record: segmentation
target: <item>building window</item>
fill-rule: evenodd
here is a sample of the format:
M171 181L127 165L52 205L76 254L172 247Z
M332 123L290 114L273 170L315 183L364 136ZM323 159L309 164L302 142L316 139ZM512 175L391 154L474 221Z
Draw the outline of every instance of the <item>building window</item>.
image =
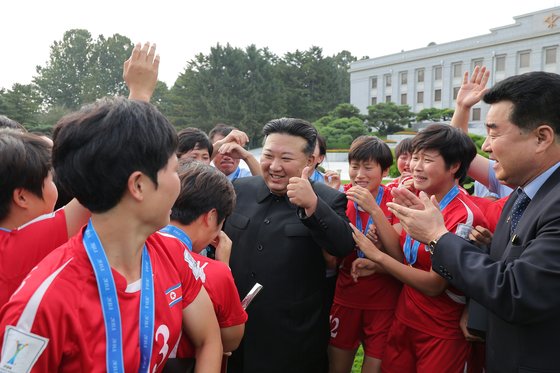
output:
M401 72L400 75L400 79L401 85L406 85L407 83L407 74L408 76L407 72Z
M407 95L406 93L402 93L401 96L401 105L403 105L407 104Z
M441 89L436 89L434 92L434 101L436 102L440 102L441 100Z
M386 74L388 75L385 75L385 86L387 87L391 87L392 85L392 76L390 74Z
M417 71L417 82L419 83L423 83L424 81L424 69L420 69L418 70Z
M460 87L453 87L453 100L456 100L458 95L458 93L460 89Z
M495 68L496 72L501 72L505 71L506 60L506 56L504 55L499 55L501 56L496 56L495 63Z
M470 70L474 70L475 67L478 66L482 67L483 65L483 59L481 58L477 59L473 59L472 62L472 69Z
M376 105L377 103L377 97L372 97L371 100L371 105Z
M528 68L530 65L530 51L526 51L524 52L520 52L519 55L519 68Z
M371 88L373 89L377 89L377 78L376 76L371 78Z
M424 92L420 91L418 92L417 93L417 101L416 99L417 104L423 104L424 98Z
M456 63L452 65L453 77L455 78L461 78L462 76L462 63Z
M473 108L472 111L472 120L475 121L480 121L481 119L481 109L479 108Z
M391 95L387 95L385 98L385 102L387 103L391 102Z
M435 66L434 69L434 79L435 81L439 81L442 80L442 67L440 66Z
M557 58L557 48L549 48L545 49L545 64L556 64Z

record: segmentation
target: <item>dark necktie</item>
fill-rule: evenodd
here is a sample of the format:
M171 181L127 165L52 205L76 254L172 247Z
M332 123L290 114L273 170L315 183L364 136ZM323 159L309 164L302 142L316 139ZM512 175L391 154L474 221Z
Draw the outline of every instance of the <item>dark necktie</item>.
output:
M512 208L510 216L511 224L511 235L515 230L517 225L524 211L528 205L531 200L523 190L519 188L517 198Z

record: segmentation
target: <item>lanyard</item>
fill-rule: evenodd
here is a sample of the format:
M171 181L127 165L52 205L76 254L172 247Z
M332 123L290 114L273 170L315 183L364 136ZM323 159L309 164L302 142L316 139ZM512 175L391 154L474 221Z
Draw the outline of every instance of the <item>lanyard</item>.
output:
M368 231L373 222L371 215L369 216L367 224L365 230L363 227L361 217L359 213L358 206L359 205L355 202L354 201L354 205L356 213L356 225L360 230L363 234L367 234ZM384 192L384 188L380 185L377 193L376 202L379 207L381 203L383 198ZM365 254L361 250L357 249L357 253L358 257L363 258L365 258Z
M3 231L8 232L8 233L12 231L10 230L9 229L0 227L0 230Z
M188 249L190 251L192 251L192 241L189 236L180 229L172 225L167 225L167 226L161 229L160 231L171 235L175 237L181 241Z
M101 243L90 219L83 237L83 243L95 274L104 318L106 337L106 367L108 372L124 372L121 319L115 282L106 256ZM141 286L141 295L139 323L140 347L140 372L148 372L152 353L154 322L154 295L152 269L149 254L144 244L142 255Z
M406 261L410 266L414 265L417 259L417 255L420 242L413 240L407 233L406 237L405 242L403 249ZM447 193L444 197L439 204L440 210L443 211L448 205L459 193L459 188L455 184Z

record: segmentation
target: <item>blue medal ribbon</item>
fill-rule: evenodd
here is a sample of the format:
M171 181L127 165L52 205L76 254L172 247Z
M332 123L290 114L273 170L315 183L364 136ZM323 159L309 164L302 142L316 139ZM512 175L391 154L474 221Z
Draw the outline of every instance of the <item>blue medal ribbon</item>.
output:
M406 260L409 265L414 265L417 259L418 249L421 242L413 240L407 233L406 237L405 242L403 249L404 255ZM443 198L439 203L439 207L442 212L449 204L459 193L459 189L457 185L454 185L446 194Z
M364 230L358 208L358 204L354 201L354 205L356 212L356 225L365 236L369 230L370 226L374 223L370 214L367 224ZM379 207L383 198L384 192L384 188L380 185L377 193L376 202ZM362 250L356 248L358 257L365 258L365 255Z
M105 326L106 338L106 367L108 372L125 373L123 354L121 318L116 287L110 266L102 245L90 219L83 237L83 243L95 275L100 298ZM153 275L149 254L144 244L142 255L141 289L139 317L140 353L140 372L149 372L153 343L155 313Z
M0 227L1 232L2 231L5 231L9 233L10 232L12 231L9 229Z
M178 228L172 225L167 225L167 226L161 229L160 231L171 235L177 238L178 239L187 247L189 251L192 251L192 241L188 235L185 232Z

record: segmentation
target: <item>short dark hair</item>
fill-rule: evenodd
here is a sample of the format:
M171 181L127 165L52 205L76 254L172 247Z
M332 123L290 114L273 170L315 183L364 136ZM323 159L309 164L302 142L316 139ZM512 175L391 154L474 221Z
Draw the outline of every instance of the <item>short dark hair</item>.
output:
M218 216L218 222L222 221L231 214L235 206L236 195L233 187L231 183L223 173L211 166L195 161L181 163L179 172L179 176L181 183L181 191L171 211L171 219L178 221L182 224L188 225L195 221L201 215L215 208Z
M224 137L225 137L232 131L237 128L233 126L230 126L226 124L222 123L217 123L214 128L211 129L208 136L211 141L213 141L213 140L216 135L220 135Z
M410 138L405 138L401 140L398 144L395 149L395 158L399 158L401 154L412 153L412 146L413 138L408 137Z
M56 126L54 132L53 163L58 181L65 191L76 198L84 206L94 213L104 212L114 207L121 199L127 187L128 179L133 172L140 171L147 175L157 187L157 173L166 166L170 157L175 153L177 145L176 131L168 121L152 104L118 97L103 99L61 119Z
M477 153L475 144L469 136L460 130L445 124L434 123L429 125L413 138L412 149L413 153L423 150L437 150L444 160L447 170L453 165L459 163L460 165L458 169L454 174L454 178L461 180L466 176L470 164Z
M0 133L0 220L5 219L9 215L13 191L17 188L23 188L29 191L38 197L43 198L43 189L44 181L52 167L51 162L51 148L47 142L38 136L18 130L3 128Z
M17 122L17 121L13 120L8 117L4 115L0 115L0 128L9 128L23 132L27 132L27 131L24 126Z
M209 154L212 155L213 150L213 146L208 137L203 131L197 128L190 127L180 130L177 135L178 137L178 144L177 153L178 157L194 149L207 149Z
M509 120L518 127L524 130L530 130L544 123L550 125L554 130L556 135L560 135L560 75L553 73L538 71L540 72L532 72L510 77L499 82L486 93L483 98L484 102L488 104L492 104L507 100L513 104L513 108L510 114Z
M263 132L265 140L270 134L277 133L300 137L306 140L307 144L303 151L308 156L312 154L315 148L315 144L317 140L318 133L314 126L305 120L294 118L281 118L272 120L265 124L263 128Z
M348 155L348 162L357 161L374 161L378 163L383 171L387 169L393 164L393 158L391 150L385 142L374 136L363 135L358 137L352 143Z
M317 137L316 141L319 147L319 155L326 155L327 149L326 142L324 137L318 134Z

